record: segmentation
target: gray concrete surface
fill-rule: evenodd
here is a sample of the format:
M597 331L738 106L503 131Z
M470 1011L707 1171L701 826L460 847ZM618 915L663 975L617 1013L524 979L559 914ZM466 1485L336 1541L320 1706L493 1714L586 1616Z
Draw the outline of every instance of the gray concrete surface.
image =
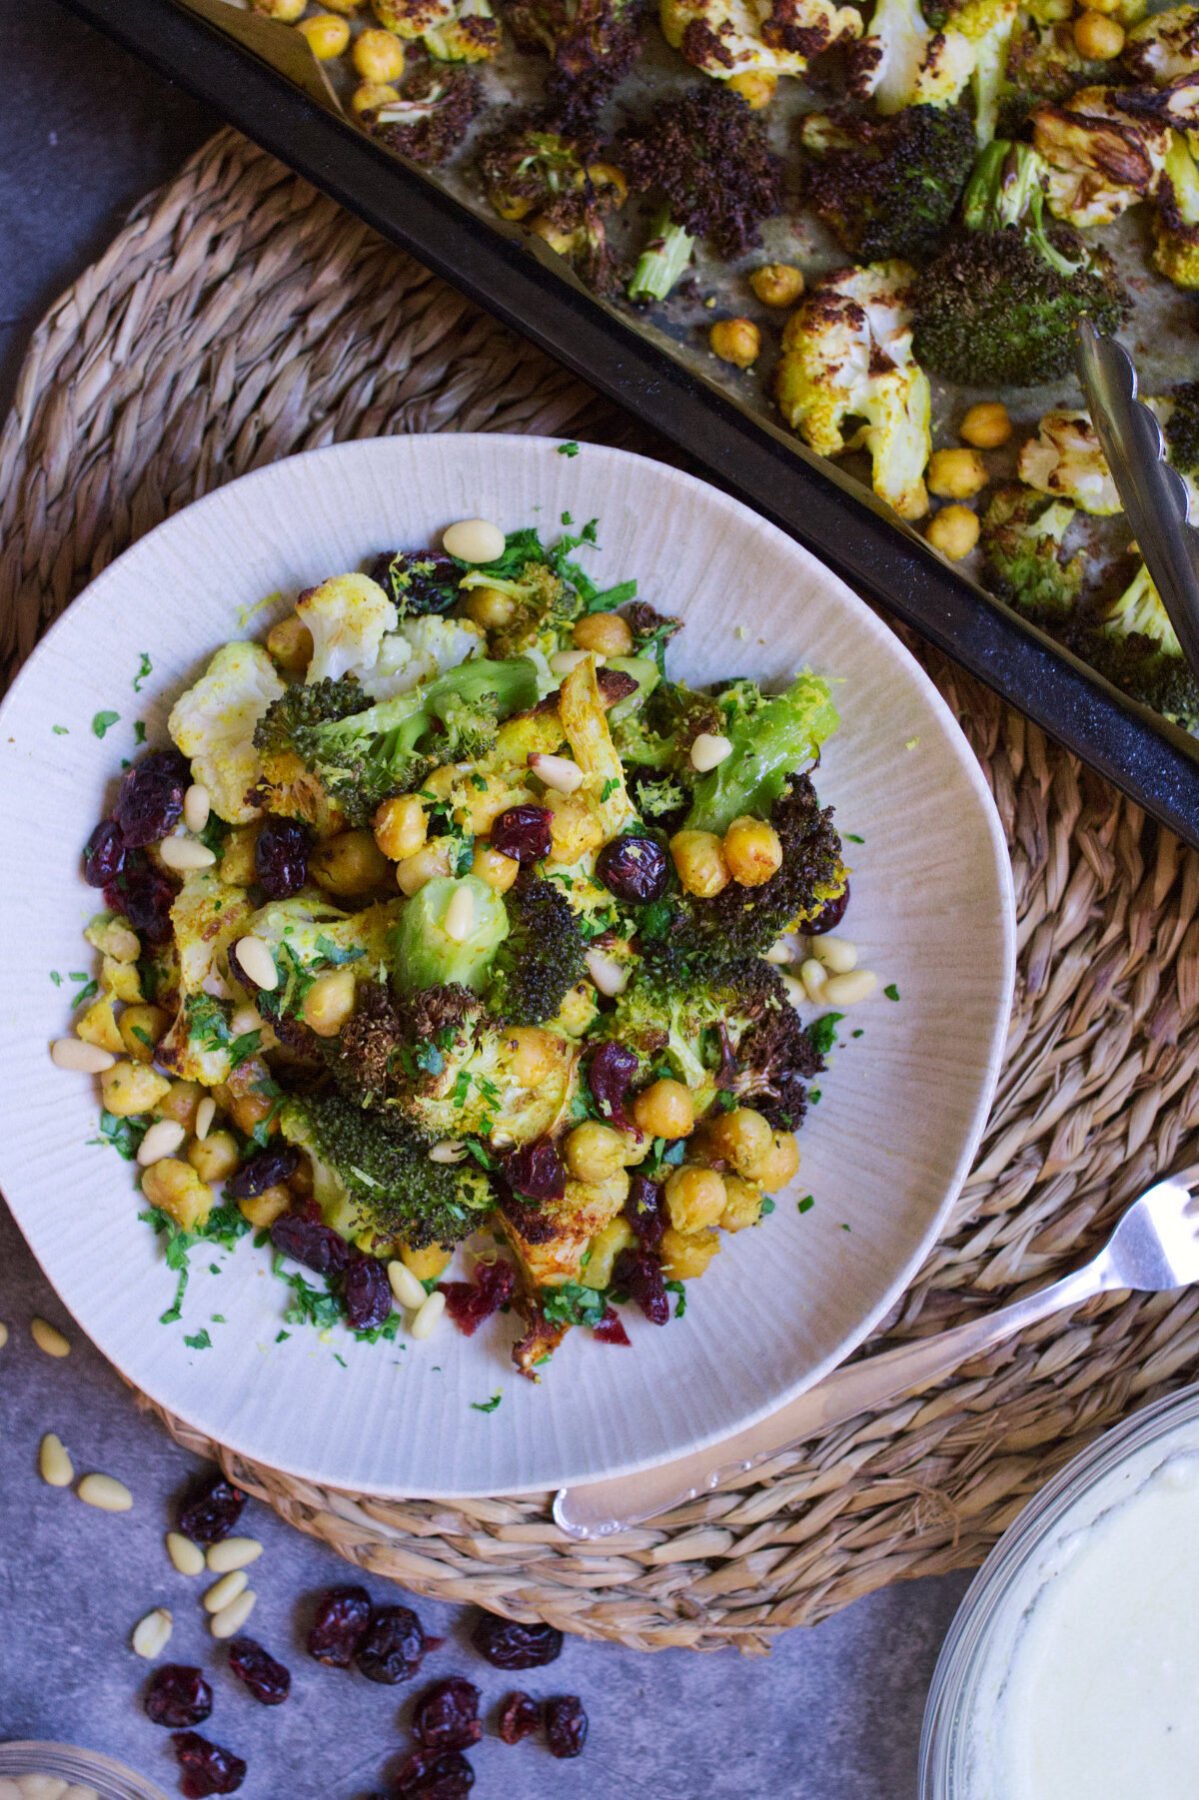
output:
M0 1737L63 1737L125 1759L174 1792L169 1746L136 1705L145 1670L127 1646L130 1627L151 1605L171 1606L178 1620L170 1654L213 1668L217 1702L209 1731L248 1759L247 1800L354 1800L378 1787L387 1761L403 1743L409 1696L311 1664L300 1650L307 1602L318 1589L345 1578L345 1564L256 1505L244 1525L268 1545L253 1582L261 1597L252 1628L295 1670L293 1698L281 1711L263 1711L222 1670L199 1613L198 1586L174 1574L161 1548L171 1502L193 1467L153 1420L138 1414L125 1387L66 1320L8 1216L0 1207L0 1316L11 1332L0 1358ZM937 1649L966 1581L952 1578L897 1588L859 1603L813 1632L793 1633L768 1661L668 1653L652 1657L575 1641L534 1692L578 1691L592 1715L591 1741L580 1763L555 1763L540 1746L503 1747L492 1735L475 1756L480 1797L504 1791L510 1800L615 1800L630 1793L661 1800L911 1800L920 1720ZM0 404L7 403L24 339L43 306L108 239L124 211L200 142L217 121L45 0L0 0L0 247ZM37 1478L37 1443L49 1429L61 1434L80 1468L119 1474L137 1494L133 1515L109 1518ZM470 1670L492 1708L506 1685L465 1649L465 1613L419 1601L427 1629L449 1636L428 1673ZM35 1312L68 1327L75 1347L65 1363L41 1356L27 1334Z

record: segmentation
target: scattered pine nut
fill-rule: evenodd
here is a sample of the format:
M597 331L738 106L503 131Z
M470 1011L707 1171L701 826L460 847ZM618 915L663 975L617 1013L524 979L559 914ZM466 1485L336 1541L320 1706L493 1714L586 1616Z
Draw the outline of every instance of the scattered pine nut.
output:
M421 1282L400 1260L393 1260L387 1264L387 1273L393 1296L399 1305L410 1311L417 1311L422 1307L427 1296Z
M487 520L474 518L457 522L447 527L443 535L443 546L447 554L467 563L484 564L493 562L503 555L506 535L498 526Z
M410 1336L415 1339L424 1339L429 1337L436 1328L446 1307L446 1297L439 1290L428 1295L413 1318L410 1327Z
M782 966L790 964L794 959L792 948L784 939L779 939L769 950L766 954L765 960L775 965Z
M215 1639L222 1640L237 1636L255 1607L257 1596L253 1589L246 1588L230 1603L210 1619L210 1632Z
M188 1577L194 1577L202 1573L205 1567L205 1557L201 1549L181 1533L172 1531L167 1533L165 1541L168 1556L172 1564L179 1573Z
M31 1320L30 1331L35 1345L45 1354L57 1359L65 1358L70 1354L71 1346L69 1341L62 1332L45 1320L36 1316Z
M237 1568L227 1572L205 1592L202 1598L202 1605L207 1612L214 1615L218 1614L233 1604L248 1587L248 1578L243 1569Z
M204 1141L207 1137L216 1115L216 1104L211 1095L206 1095L200 1101L197 1107L195 1123L195 1136L198 1141Z
M858 949L852 941L834 936L816 936L810 943L811 956L831 974L844 974L856 969L858 962Z
M624 991L630 979L629 967L597 948L591 947L584 954L584 962L593 983L599 992L608 997L615 997Z
M814 1003L823 1003L827 998L826 988L827 972L822 964L813 957L808 957L801 963L799 974L808 999Z
M548 659L549 667L554 674L563 676L570 673L592 652L576 649L556 651ZM594 659L597 667L603 666L607 659L602 655L595 655Z
M431 1146L428 1153L429 1160L442 1164L456 1164L464 1160L466 1153L465 1147L459 1140L447 1139L438 1142Z
M459 887L454 893L446 910L443 925L445 935L453 942L463 944L470 938L475 922L475 906L473 893L469 887Z
M824 986L824 998L829 1004L846 1006L855 1004L868 998L877 986L877 976L869 970L856 968L850 972L828 976Z
M796 1006L806 1003L809 998L802 982L792 975L787 973L782 973L781 979L792 1005Z
M74 1468L68 1452L59 1437L53 1433L46 1433L40 1442L38 1463L40 1476L46 1484L56 1488L66 1488L71 1486L74 1480Z
M180 837L171 837L160 841L157 847L161 860L166 867L181 872L195 871L213 866L216 860L215 853L198 840Z
M573 794L582 785L585 778L583 769L571 759L557 755L529 752L528 763L531 770L547 787L566 794Z
M96 1074L101 1073L113 1067L117 1059L115 1055L100 1046L84 1042L78 1038L68 1037L55 1040L51 1046L51 1057L56 1066L65 1070Z
M156 1608L142 1618L134 1628L131 1639L132 1647L136 1654L147 1660L153 1660L164 1650L174 1628L172 1614L166 1608Z
M148 1128L136 1153L136 1159L139 1166L146 1168L167 1157L173 1156L184 1142L187 1134L183 1125L172 1119L160 1119Z
M109 1513L122 1513L130 1511L133 1506L133 1495L122 1482L111 1476L93 1472L85 1476L80 1482L76 1490L78 1496L85 1504Z
M238 964L248 978L262 991L273 992L278 988L279 973L271 950L263 939L253 934L248 934L237 941L234 953Z
M262 1555L264 1547L260 1541L248 1536L226 1538L210 1546L206 1555L207 1568L214 1573L223 1574L242 1569L255 1561Z
M697 735L692 744L690 754L690 760L694 769L701 773L708 772L718 766L731 755L733 748L731 740L726 735L702 732Z
M211 808L210 796L206 788L199 784L193 784L185 791L183 803L183 820L188 831L197 834L203 830L208 821Z

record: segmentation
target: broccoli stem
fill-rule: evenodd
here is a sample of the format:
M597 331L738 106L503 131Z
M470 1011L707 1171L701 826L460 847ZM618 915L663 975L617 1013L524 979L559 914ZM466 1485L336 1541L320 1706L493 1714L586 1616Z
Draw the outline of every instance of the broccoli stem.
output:
M981 152L963 200L963 222L968 229L983 232L997 232L1008 226L1022 227L1032 240L1038 253L1061 277L1068 278L1078 273L1084 264L1065 257L1050 241L1044 223L1043 162L1037 151L1025 144L996 139Z
M691 259L694 239L665 212L660 215L650 239L640 257L626 291L631 301L664 300L684 273Z

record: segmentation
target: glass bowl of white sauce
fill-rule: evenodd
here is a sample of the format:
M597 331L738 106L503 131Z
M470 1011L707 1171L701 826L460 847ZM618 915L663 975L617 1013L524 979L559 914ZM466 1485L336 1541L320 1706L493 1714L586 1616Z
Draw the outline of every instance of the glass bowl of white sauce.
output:
M1079 1455L1035 1498L996 1546L968 1591L940 1654L926 1710L920 1756L920 1800L1194 1800L1199 1791L1199 1386L1190 1387L1134 1415Z
M129 1769L102 1755L59 1743L22 1741L0 1744L0 1800L167 1800L161 1790Z

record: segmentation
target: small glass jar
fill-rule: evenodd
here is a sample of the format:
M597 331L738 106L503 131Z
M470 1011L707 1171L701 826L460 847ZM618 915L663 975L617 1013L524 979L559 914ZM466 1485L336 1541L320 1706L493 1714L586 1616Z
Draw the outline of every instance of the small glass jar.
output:
M63 1800L89 1800L92 1794L100 1800L167 1800L161 1790L142 1777L105 1756L63 1744L48 1742L18 1741L0 1744L0 1796L12 1800L6 1784L12 1783L19 1793L19 1781L22 1776L41 1776L64 1781Z

